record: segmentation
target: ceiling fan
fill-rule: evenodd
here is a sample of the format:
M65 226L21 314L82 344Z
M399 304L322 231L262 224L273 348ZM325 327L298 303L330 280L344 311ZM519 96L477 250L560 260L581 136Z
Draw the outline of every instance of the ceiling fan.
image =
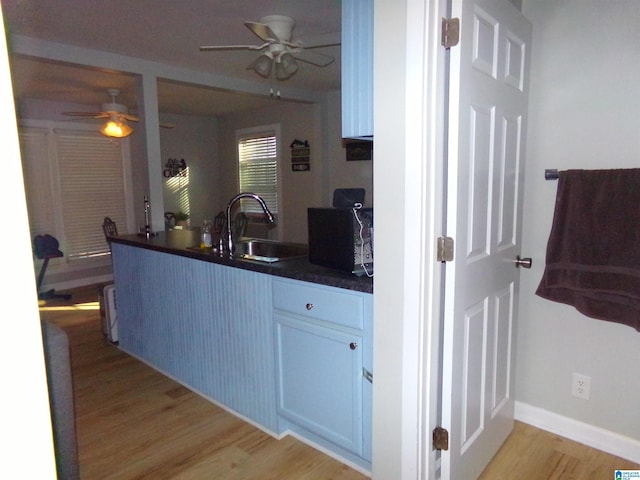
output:
M120 92L119 89L111 88L106 91L111 98L111 103L106 103L101 105L101 111L97 112L63 112L64 115L93 119L108 119L106 123L98 130L104 135L110 137L122 138L131 135L134 131L127 123L127 121L138 122L139 118L137 115L129 114L126 106L122 104L116 103L116 99ZM159 123L162 128L174 128L173 124Z
M275 75L278 80L284 80L296 73L299 67L297 60L319 67L326 67L334 61L334 57L310 50L313 49L332 46L341 44L337 42L306 46L299 40L291 40L295 22L292 18L281 15L270 15L261 18L259 22L247 21L243 23L248 28L264 42L259 45L237 45L201 46L200 51L233 50L248 50L263 51L246 69L251 69L266 79L271 74L272 68L275 64Z

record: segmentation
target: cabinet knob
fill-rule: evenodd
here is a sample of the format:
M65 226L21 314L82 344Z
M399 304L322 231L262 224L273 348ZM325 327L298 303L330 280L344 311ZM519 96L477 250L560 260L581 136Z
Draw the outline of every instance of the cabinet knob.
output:
M306 306L306 310L308 310L308 311L313 309L314 305L311 303L307 303Z
M358 345L356 342L351 342L349 345L350 349L353 350L357 349Z

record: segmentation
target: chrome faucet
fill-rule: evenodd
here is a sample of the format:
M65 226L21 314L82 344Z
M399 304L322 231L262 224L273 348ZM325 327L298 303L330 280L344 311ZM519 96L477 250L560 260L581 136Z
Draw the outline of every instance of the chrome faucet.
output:
M227 206L226 213L227 242L228 251L231 257L233 254L233 244L231 222L231 211L234 204L242 198L251 198L257 201L262 208L270 223L274 223L275 221L273 215L268 208L264 200L258 194L247 192L236 194L230 201Z

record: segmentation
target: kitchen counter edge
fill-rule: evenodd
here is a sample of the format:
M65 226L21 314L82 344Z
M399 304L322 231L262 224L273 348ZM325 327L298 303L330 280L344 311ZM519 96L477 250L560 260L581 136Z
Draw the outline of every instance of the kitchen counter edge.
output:
M270 263L236 258L198 248L199 236L196 231L182 230L174 230L154 234L149 238L142 234L122 235L109 237L110 242L147 249L247 270L297 280L356 291L367 293L373 293L373 279L366 276L358 276L312 264L305 257Z

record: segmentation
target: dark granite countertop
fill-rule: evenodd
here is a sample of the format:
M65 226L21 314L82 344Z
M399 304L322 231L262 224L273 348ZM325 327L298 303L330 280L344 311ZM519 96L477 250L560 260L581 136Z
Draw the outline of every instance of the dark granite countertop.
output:
M160 232L148 239L143 235L122 235L110 237L112 242L133 246L228 266L293 279L373 294L373 279L365 276L356 276L351 274L330 269L317 265L311 264L307 258L303 257L270 263L229 257L228 255L198 248L199 242L199 236L197 231L181 230L174 230L165 232Z

